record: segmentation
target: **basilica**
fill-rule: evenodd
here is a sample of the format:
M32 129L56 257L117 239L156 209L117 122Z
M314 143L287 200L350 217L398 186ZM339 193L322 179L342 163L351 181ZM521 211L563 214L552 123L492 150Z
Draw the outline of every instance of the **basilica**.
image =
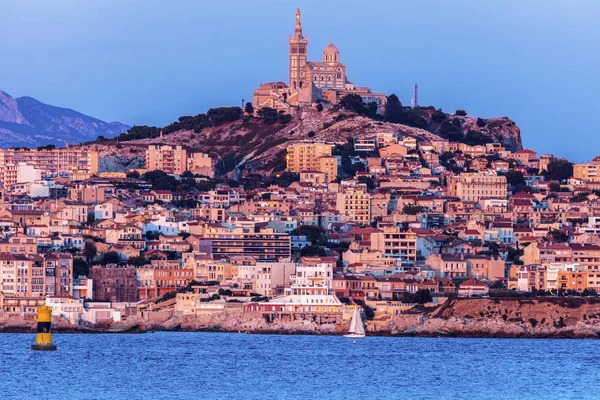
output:
M253 104L255 108L268 107L289 113L293 113L303 106L311 106L317 102L321 102L326 105L333 105L338 103L340 99L349 94L355 94L360 95L365 103L376 102L381 109L385 106L386 96L380 93L372 93L370 89L365 87L357 87L347 79L346 67L340 60L340 52L333 43L329 43L324 49L322 62L308 61L308 36L303 35L300 10L297 10L294 34L289 37L289 79L287 84L281 81L264 83L253 93Z

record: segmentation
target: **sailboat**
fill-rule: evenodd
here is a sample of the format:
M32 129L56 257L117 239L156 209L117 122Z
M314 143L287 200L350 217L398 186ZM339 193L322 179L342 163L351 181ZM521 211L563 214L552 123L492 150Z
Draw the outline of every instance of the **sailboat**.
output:
M349 333L343 336L350 338L361 338L365 337L365 331L363 326L363 322L359 311L359 307L355 307L354 310L352 320L350 326Z

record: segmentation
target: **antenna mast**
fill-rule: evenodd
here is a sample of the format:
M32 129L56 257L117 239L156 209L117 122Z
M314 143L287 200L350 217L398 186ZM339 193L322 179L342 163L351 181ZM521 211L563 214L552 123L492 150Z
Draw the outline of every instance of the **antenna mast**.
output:
M414 94L412 100L412 107L414 108L418 107L418 85L416 82L414 85Z

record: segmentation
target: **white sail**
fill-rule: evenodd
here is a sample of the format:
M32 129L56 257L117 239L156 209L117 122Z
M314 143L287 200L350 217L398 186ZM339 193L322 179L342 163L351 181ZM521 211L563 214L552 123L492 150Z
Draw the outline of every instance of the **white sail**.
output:
M359 308L355 307L353 314L353 315L350 326L349 333L347 336L352 337L364 337L365 333L362 319L360 315Z
M364 336L365 334L363 323L360 312L357 307L356 312L357 320L356 327L354 333Z

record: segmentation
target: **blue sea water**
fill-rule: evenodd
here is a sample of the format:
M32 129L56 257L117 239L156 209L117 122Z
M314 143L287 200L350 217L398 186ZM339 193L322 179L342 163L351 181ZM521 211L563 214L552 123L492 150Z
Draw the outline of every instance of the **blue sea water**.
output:
M351 339L327 336L290 336L202 333L157 333L135 335L92 335L70 334L53 335L58 352L36 352L29 349L35 335L27 334L0 334L0 399L319 399L600 399L600 341L588 340L477 339L368 337L352 343Z

